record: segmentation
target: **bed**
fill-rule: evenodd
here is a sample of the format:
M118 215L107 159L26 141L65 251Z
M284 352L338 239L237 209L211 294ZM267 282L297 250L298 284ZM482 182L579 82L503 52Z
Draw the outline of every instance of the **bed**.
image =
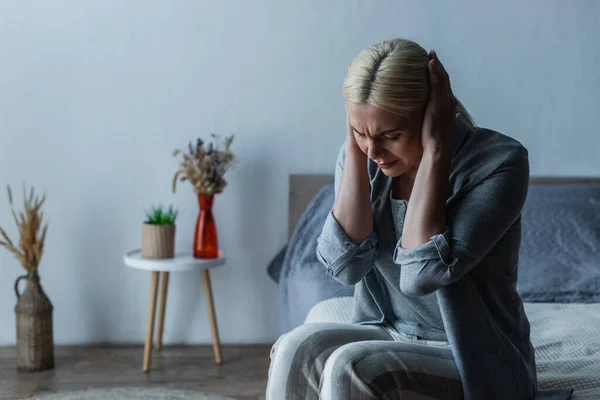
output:
M562 178L532 177L527 200L523 210L518 290L525 302L526 311L531 323L531 338L535 349L540 387L574 387L573 399L600 399L600 178ZM276 323L281 334L305 323L324 321L347 322L351 317L353 287L343 285L325 275L324 267L317 261L315 253L316 240L334 200L333 175L291 175L289 181L288 242L274 258L267 268L269 274L278 284Z

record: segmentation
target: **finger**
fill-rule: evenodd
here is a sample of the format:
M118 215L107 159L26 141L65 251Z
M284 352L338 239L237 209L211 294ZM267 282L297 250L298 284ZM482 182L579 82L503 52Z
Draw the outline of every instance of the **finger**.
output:
M434 103L437 102L439 89L439 81L437 72L436 67L436 62L435 58L430 60L428 64L430 89L429 100L430 103Z
M443 64L439 58L439 56L434 52L435 57L436 61L440 64L441 68L445 71L445 66L444 68Z
M450 85L450 77L448 74L448 72L438 57L437 53L435 51L433 52L438 68L438 73L440 81L440 90L444 93L452 93L452 89Z
M433 52L436 66L436 73L438 76L438 82L439 90L438 88L440 99L442 97L448 101L450 106L451 106L455 112L457 108L457 101L454 95L453 96L450 80L447 71L439 59L435 51Z
M445 68L439 58L437 54L434 50L432 50L433 56L435 59L438 65L438 66L445 75L448 76Z
M439 77L440 83L440 90L444 93L451 93L451 88L450 83L449 76L446 70L441 62L437 56L437 54L435 54L435 58L437 67L437 72Z

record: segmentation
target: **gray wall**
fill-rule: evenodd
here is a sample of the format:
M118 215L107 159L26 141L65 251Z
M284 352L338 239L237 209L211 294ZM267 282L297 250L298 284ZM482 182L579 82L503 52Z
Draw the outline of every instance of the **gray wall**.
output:
M124 268L122 261L124 251L139 246L143 209L158 202L173 202L181 208L177 242L183 249L191 245L197 206L189 186L182 186L175 196L170 193L170 182L177 165L170 152L198 136L234 133L237 164L228 175L230 186L216 199L216 215L222 246L230 257L227 266L212 272L216 306L224 343L268 342L277 338L273 320L276 288L264 271L269 260L286 241L288 173L330 173L345 130L341 83L348 64L361 48L385 38L404 36L436 50L449 71L455 91L480 124L506 133L522 141L530 150L532 174L600 176L599 148L600 66L599 27L600 1L465 2L329 0L325 1L196 1L55 0L51 1L0 1L0 183L19 186L23 180L49 192L45 213L51 219L46 251L40 270L44 286L55 306L55 338L57 343L140 342L144 336L150 274ZM183 273L172 275L165 342L205 343L211 341L199 274ZM0 251L0 344L15 343L12 282L21 271L11 255ZM0 221L15 236L5 194L0 195Z

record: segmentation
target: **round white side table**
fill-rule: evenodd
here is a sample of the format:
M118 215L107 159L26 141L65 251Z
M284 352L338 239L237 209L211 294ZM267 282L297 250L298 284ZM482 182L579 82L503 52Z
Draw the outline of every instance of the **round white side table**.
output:
M158 327L156 342L156 349L160 350L162 346L162 341L169 276L170 272L178 272L194 270L201 271L203 286L211 329L215 361L219 365L223 362L221 352L210 278L209 269L224 265L226 261L225 255L221 250L217 259L196 259L191 251L176 251L175 258L165 259L157 259L145 258L141 256L141 252L138 248L125 254L124 261L126 266L142 270L151 271L151 280L149 306L143 364L143 372L150 372L157 294L160 274L162 276L160 293Z

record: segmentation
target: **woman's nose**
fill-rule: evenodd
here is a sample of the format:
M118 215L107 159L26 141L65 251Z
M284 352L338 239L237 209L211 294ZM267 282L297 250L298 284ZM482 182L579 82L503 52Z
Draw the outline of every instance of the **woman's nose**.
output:
M380 148L376 144L372 142L369 146L367 156L372 159L374 160L380 157L382 153Z

